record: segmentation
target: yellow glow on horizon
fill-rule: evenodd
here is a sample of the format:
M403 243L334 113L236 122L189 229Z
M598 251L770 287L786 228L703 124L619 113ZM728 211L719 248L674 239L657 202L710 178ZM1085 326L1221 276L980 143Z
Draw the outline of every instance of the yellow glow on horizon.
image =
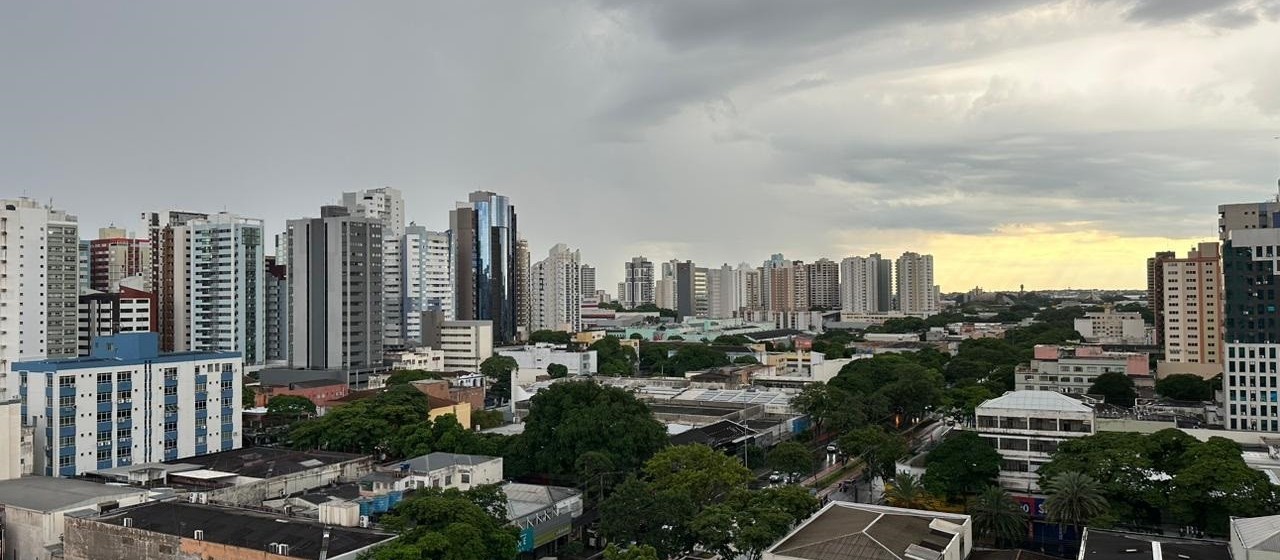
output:
M1146 289L1146 259L1159 251L1174 251L1181 257L1199 242L1215 240L1211 238L1128 237L1094 228L1090 224L1068 223L1003 226L988 234L963 234L920 231L868 232L843 232L844 243L838 244L858 256L878 250L885 258L895 258L905 250L934 255L935 279L944 292L966 291L978 285L988 291L1018 289L1021 283L1027 290L1069 288Z

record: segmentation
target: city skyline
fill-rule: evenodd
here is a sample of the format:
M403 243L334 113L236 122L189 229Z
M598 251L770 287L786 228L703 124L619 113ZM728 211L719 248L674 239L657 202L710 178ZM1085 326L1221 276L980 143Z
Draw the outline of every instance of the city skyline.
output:
M270 235L344 192L388 186L404 191L407 217L432 230L444 230L453 201L474 189L501 192L522 208L522 230L536 254L563 241L599 270L598 286L613 287L629 257L643 254L656 264L676 257L708 266L764 261L773 252L804 260L911 251L936 255L942 290L1088 287L1141 288L1143 274L1126 265L1160 250L1185 251L1215 236L1213 208L1220 200L1267 200L1275 195L1280 82L1268 63L1280 54L1276 5L1252 0L1175 3L1134 1L924 4L820 3L778 15L751 3L644 6L589 2L519 6L496 13L486 7L392 3L373 13L335 4L244 4L245 10L143 2L115 6L81 3L72 19L63 6L9 5L0 23L3 45L25 55L0 62L15 86L0 93L12 157L0 176L14 195L25 194L78 215L84 232L111 224L137 231L136 211L172 208L262 218Z

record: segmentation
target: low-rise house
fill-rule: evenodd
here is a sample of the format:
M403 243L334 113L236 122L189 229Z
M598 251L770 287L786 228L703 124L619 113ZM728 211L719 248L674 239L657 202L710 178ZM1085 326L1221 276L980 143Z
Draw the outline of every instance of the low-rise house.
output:
M972 521L968 515L953 514L837 501L829 503L763 554L763 560L966 560L972 551L973 543Z
M426 455L382 466L378 471L360 478L361 492L365 495L376 495L392 491L401 491L428 488L468 490L476 486L500 483L503 479L503 459L499 457L434 452Z
M316 379L304 381L290 382L282 384L270 384L262 383L258 386L255 398L255 406L265 408L273 397L283 395L300 396L306 398L316 406L318 414L323 415L329 402L346 397L350 392L350 387L347 383L334 379Z
M3 559L20 558L24 560L50 560L63 557L63 544L67 519L80 515L101 513L147 501L152 492L142 488L101 484L80 480L35 476L0 482L0 525L3 529Z
M384 533L340 526L253 510L178 502L157 502L130 508L117 510L103 516L69 519L65 560L100 560L126 558L133 560L250 559L292 558L338 560L354 560L374 546L393 540L396 536Z

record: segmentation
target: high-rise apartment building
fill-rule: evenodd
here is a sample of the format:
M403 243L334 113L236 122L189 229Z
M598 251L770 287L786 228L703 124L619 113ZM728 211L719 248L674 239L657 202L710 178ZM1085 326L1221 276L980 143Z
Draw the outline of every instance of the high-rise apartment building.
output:
M697 267L691 260L675 264L675 298L676 310L680 317L707 317L709 313L710 295L709 291L708 270L703 267Z
M708 314L709 318L733 318L743 309L741 299L743 291L740 285L742 275L727 263L716 269L709 269L708 274L708 287L710 302Z
M897 275L896 293L900 312L912 314L933 314L939 311L938 289L934 281L933 255L922 255L912 252L905 252L898 259L895 267Z
M146 290L156 296L158 321L155 329L159 334L161 352L170 352L186 350L188 321L186 296L187 278L190 264L187 257L187 230L179 227L194 219L207 219L209 214L180 211L163 211L142 214L142 218L147 228L151 249L151 272L149 277L151 284L146 286Z
M202 219L194 219L179 227L186 230L188 272L185 292L189 323L186 349L205 352L234 352L240 354L246 367L251 370L265 364L267 350L264 234L262 221L222 213Z
M530 291L530 284L529 274L531 263L528 241L524 239L516 239L515 265L511 275L512 280L515 284L515 296L514 301L516 324L517 339L522 339L529 332L532 319L532 297Z
M881 307L881 292L888 293L888 289L880 284L881 276L879 272L881 260L878 254L867 257L848 257L841 260L840 283L842 310L848 312L856 312L860 313L889 311L888 307Z
M454 307L453 302L454 288L452 262L450 254L451 239L448 232L427 231L425 241L426 271L424 291L424 310L438 311L443 312L446 319L452 320L454 316Z
M676 272L679 261L673 259L667 262L661 263L660 272L660 276L655 283L655 301L658 308L676 310L677 306L677 291Z
M412 224L406 227L401 246L399 271L402 277L399 283L402 294L402 300L399 306L403 316L398 337L404 347L417 347L421 342L421 314L428 309L428 289L430 282L428 276L431 269L430 234L425 227Z
M155 303L154 295L140 290L141 278L135 278L139 281L134 288L127 279L114 293L90 291L79 296L78 327L78 357L90 356L95 340L101 337L125 333L150 332L154 321Z
M459 204L450 214L455 283L455 316L461 320L487 320L492 322L495 339L504 344L516 341L518 320L517 311L526 302L522 298L520 281L527 272L519 272L517 244L519 240L515 208L507 197L486 191L477 191L470 194L468 202Z
M287 263L289 294L289 346L287 351L290 367L298 368L343 370L357 373L357 377L348 379L349 384L359 387L364 384L358 372L383 366L382 285L382 223L378 219L351 215L344 206L327 206L322 208L320 218L290 220L287 225L289 254Z
M157 333L134 333L98 338L89 357L39 360L13 363L14 372L20 378L24 417L34 425L34 472L42 475L68 477L95 470L164 461L239 448L241 444L242 380L241 357L234 353L159 353Z
M487 321L468 321L446 320L441 312L427 311L422 316L423 332L422 345L444 352L444 368L448 371L459 371L478 372L481 363L493 355L494 341L491 322Z
M1226 367L1224 373L1228 429L1280 432L1280 405L1276 398L1279 382L1280 327L1275 319L1280 300L1277 294L1277 260L1280 256L1280 228L1248 228L1229 230L1222 248L1222 273L1224 284L1224 322L1223 326ZM1170 308L1167 312L1170 321L1174 316Z
M1267 229L1280 228L1280 197L1276 200L1254 203L1223 204L1218 206L1218 229L1220 241L1227 241L1231 231L1254 229Z
M351 215L375 219L382 224L382 283L382 294L383 342L385 346L395 348L405 346L404 333L406 329L405 321L409 313L402 309L405 302L402 284L404 276L400 268L403 262L402 250L406 226L403 196L398 189L383 187L375 189L342 193L342 206L346 207Z
M1165 261L1176 258L1176 253L1171 251L1158 252L1152 257L1148 257L1146 266L1147 276L1147 305L1152 311L1154 322L1154 331L1153 344L1161 344L1164 339L1165 324L1164 307L1164 276L1163 265Z
M151 271L151 248L149 239L132 239L125 230L120 228L100 228L98 239L89 241L89 288L101 292L116 292L122 279L136 276L145 278Z
M744 262L739 264L735 272L738 278L736 282L740 292L739 298L741 310L750 311L758 311L763 310L762 297L762 269Z
M596 282L596 271L594 267L589 265L583 264L580 271L581 285L581 293L584 298L595 298L597 289Z
M765 261L760 269L761 273L761 307L766 310L791 310L794 290L794 278L790 270L792 263L781 254L772 254L769 260Z
M1222 336L1223 306L1219 246L1218 242L1206 242L1188 252L1187 258L1169 258L1161 260L1163 311L1165 332L1163 337L1166 361L1175 363L1220 364L1222 356L1221 342Z
M557 244L551 248L547 258L531 266L530 274L531 331L550 330L577 332L582 329L581 306L583 295L581 284L582 268L579 251L572 251L564 244Z
M288 321L289 317L287 271L285 264L287 257L287 250L280 257L272 256L265 258L264 269L264 291L266 358L268 362L286 362L288 345Z
M806 266L808 279L809 301L809 308L817 307L826 310L833 310L840 309L840 285L839 281L840 265L826 258L822 258Z
M78 224L74 216L26 198L0 201L0 254L4 255L0 277L0 377L0 403L17 395L18 379L9 374L12 362L25 359L73 357L77 355L78 337L79 251Z
M78 243L78 284L80 293L85 293L92 289L90 286L91 272L91 240L80 239Z
M653 263L643 256L636 256L624 264L624 280L619 286L618 298L622 306L629 309L640 305L656 303L655 294Z

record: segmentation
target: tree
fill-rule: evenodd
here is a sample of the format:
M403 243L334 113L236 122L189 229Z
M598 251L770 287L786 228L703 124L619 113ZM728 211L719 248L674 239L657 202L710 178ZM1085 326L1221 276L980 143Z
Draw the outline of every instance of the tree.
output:
M394 372L390 375L385 382L386 386L397 385L406 385L416 381L431 379L441 379L438 374L419 370L403 370Z
M1027 515L1005 490L997 486L990 486L977 495L969 509L973 521L975 530L998 546L1002 545L1015 545L1021 542L1027 531Z
M630 346L624 346L618 338L610 335L602 338L589 346L589 350L597 352L597 370L601 375L622 376L630 376L634 371L634 365L636 361L635 350Z
M623 550L618 549L615 544L610 544L604 552L604 560L660 560L657 551L652 546L644 545L633 546Z
M256 396L257 392L252 386L242 386L242 406L244 409L248 409L256 407Z
M496 410L471 410L471 419L474 425L479 429L484 430L494 428L502 425L504 421L503 412Z
M1097 376L1087 392L1091 394L1103 395L1105 403L1130 408L1134 406L1137 395L1134 383L1126 374L1118 372L1108 372Z
M554 379L566 377L569 374L568 367L562 364L554 363L548 365L546 370L549 376Z
M605 452L620 470L633 470L667 444L666 428L654 419L647 406L626 390L602 385L589 381L567 381L553 384L532 397L522 439L532 453L533 469L543 474L572 474L575 462L582 454L592 451Z
M568 345L571 341L571 334L565 331L551 330L538 330L531 332L528 341L530 344L547 343L561 345Z
M373 560L421 559L464 560L515 559L518 553L519 533L517 528L507 524L505 495L495 485L462 492L455 489L443 490L431 488L420 489L381 518L384 526L398 533L400 538L371 550L367 557Z
M865 471L870 477L888 479L896 473L896 460L907 454L907 446L904 438L897 434L887 432L879 426L870 426L844 434L839 440L840 447L845 453L862 458L866 466Z
M890 483L886 484L884 495L886 502L891 506L912 509L924 509L928 503L930 499L918 476L903 471L896 474Z
M1213 385L1207 380L1193 374L1173 374L1158 380L1155 385L1156 392L1162 396L1170 399L1186 401L1208 401L1213 399Z
M272 416L297 420L302 418L315 416L317 411L315 404L305 397L294 395L278 395L273 397L268 401L267 412L268 416Z
M509 400L511 396L511 376L519 367L518 363L512 358L508 356L494 355L480 363L480 373L492 381L488 393L502 400Z
M784 442L776 445L767 455L766 462L770 469L790 473L795 472L808 475L812 470L814 465L814 457L804 445L796 442Z
M731 345L744 346L752 343L745 335L736 334L734 335L718 335L713 341L714 344L719 345Z
M734 359L733 362L734 364L743 365L755 365L760 363L754 356L750 355L741 355Z
M643 471L647 480L653 483L656 487L673 490L689 497L696 504L704 506L710 503L718 496L723 496L736 489L744 489L755 478L747 468L733 458L704 445L694 444L666 448L656 454L645 463Z
M999 473L1001 462L1000 454L985 440L972 431L964 431L945 440L926 456L926 472L923 478L924 485L932 493L946 496L953 499L963 495L975 493L994 483Z
M730 362L725 352L705 345L697 344L681 344L669 363L671 369L667 373L681 375L689 371L694 371L729 365Z
M627 338L630 340L644 340L644 336L639 333L633 333Z
M1230 517L1257 517L1273 513L1277 508L1277 488L1269 482L1265 474L1250 467L1243 462L1239 445L1224 438L1214 437L1187 452L1186 467L1174 476L1169 494L1169 508L1177 521L1219 534L1227 532Z
M1046 518L1051 522L1073 526L1079 535L1079 528L1089 521L1106 513L1108 505L1102 493L1102 489L1098 482L1088 475L1072 471L1060 474L1049 480L1044 490L1048 497L1045 502Z

